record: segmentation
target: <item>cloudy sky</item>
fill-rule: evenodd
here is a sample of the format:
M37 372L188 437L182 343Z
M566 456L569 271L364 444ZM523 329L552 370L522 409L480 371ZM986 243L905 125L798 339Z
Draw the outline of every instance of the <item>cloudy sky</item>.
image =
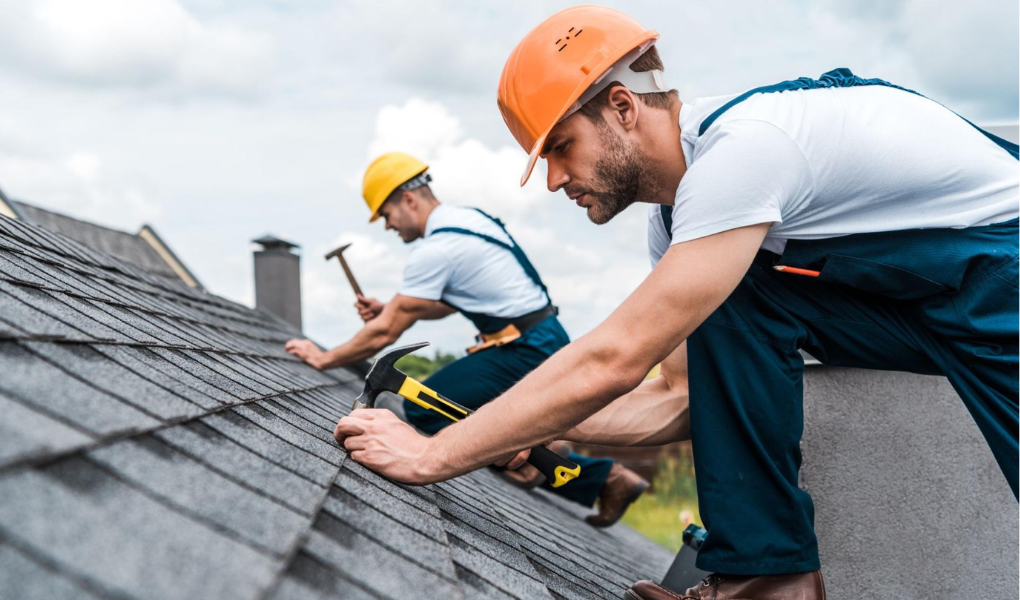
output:
M545 278L571 335L579 336L602 320L648 273L643 209L635 206L609 225L594 228L578 208L545 190L542 166L525 189L516 186L525 158L504 126L495 105L495 90L504 59L520 37L566 2L243 0L0 0L0 186L8 196L130 231L150 222L212 292L252 304L251 240L268 232L303 245L305 331L324 344L339 343L359 328L350 291L338 268L321 257L341 242L352 241L351 264L367 293L386 300L397 290L407 250L393 234L368 224L360 192L360 175L372 156L393 149L416 153L432 165L435 191L442 201L485 208L503 217ZM610 2L659 32L668 81L685 99L723 94L844 66L863 76L884 78L929 95L981 124L1016 123L1018 115L1018 9L1017 0L822 0L638 1ZM458 316L413 328L404 341L430 340L444 350L460 351L473 334L467 322Z

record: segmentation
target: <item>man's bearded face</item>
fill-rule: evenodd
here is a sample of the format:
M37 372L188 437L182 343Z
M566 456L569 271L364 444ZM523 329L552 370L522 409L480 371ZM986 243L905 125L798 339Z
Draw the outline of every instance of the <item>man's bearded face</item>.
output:
M648 178L640 153L603 122L597 122L596 127L599 132L602 151L596 163L591 183L585 191L596 200L586 209L589 219L596 224L605 224L637 200L643 189Z

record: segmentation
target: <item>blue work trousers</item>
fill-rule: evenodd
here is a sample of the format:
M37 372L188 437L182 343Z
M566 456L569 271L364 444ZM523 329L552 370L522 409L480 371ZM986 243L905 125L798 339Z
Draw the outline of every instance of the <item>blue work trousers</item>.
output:
M902 371L947 377L973 417L1016 496L1018 472L1018 221L1004 223L965 229L940 229L861 234L818 241L790 241L781 257L762 250L732 295L689 337L690 407L699 507L708 534L697 561L698 568L714 572L749 575L806 572L820 568L811 497L797 486L803 425L802 348L827 365ZM821 271L818 278L775 271L776 264Z
M474 410L499 396L547 359L555 351L570 342L557 318L551 317L527 331L520 340L503 346L495 347L465 356L441 369L422 383L456 402ZM558 495L589 507L593 506L600 494L613 463L612 459L592 458L572 452L568 457L582 468L580 476L558 488L545 487ZM434 434L451 423L444 417L405 400L404 409L409 421L419 429Z

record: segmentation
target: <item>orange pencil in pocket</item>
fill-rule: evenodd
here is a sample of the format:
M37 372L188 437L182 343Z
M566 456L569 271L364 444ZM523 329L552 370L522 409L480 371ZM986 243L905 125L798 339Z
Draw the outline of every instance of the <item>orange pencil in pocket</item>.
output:
M819 277L821 272L817 271L781 265L774 265L774 269L781 272L794 274L811 277Z

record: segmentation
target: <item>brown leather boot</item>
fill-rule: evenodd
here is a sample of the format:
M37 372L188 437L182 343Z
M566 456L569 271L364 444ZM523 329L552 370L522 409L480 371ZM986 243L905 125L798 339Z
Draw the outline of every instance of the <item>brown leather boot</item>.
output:
M599 497L599 514L587 516L585 520L592 526L601 528L608 527L616 523L623 515L629 506L649 487L649 483L636 473L614 462Z
M638 581L623 595L626 600L825 600L826 596L821 571L815 571L809 573L757 576L743 576L711 575L692 588L680 595L650 581Z

